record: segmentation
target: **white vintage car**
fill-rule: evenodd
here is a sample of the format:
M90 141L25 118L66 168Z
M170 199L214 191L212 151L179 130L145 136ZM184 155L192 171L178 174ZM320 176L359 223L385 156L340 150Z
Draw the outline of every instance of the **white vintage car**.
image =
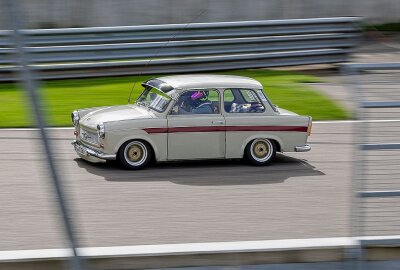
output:
M255 165L266 165L273 160L277 152L305 152L311 149L306 143L311 130L312 121L311 117L298 115L292 112L274 106L264 93L261 84L257 81L246 77L218 75L179 75L151 79L143 83L143 91L135 103L121 106L100 107L76 110L71 115L76 138L72 143L80 157L91 162L99 162L107 160L119 160L127 169L140 169L148 165L151 160L159 162L177 160L213 159L232 159L245 158Z

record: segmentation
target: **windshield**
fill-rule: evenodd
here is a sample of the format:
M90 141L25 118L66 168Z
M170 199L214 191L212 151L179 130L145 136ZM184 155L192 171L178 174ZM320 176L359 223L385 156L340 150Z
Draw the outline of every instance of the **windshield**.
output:
M164 112L168 105L171 99L171 97L159 90L158 89L147 86L137 100L136 103L140 105L143 105L158 112Z

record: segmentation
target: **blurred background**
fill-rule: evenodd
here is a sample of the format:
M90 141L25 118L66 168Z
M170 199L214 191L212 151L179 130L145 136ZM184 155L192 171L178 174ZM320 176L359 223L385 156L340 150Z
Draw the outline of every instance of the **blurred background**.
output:
M364 16L369 23L376 23L395 22L399 20L400 8L397 0L384 0L380 1L368 0L354 0L350 1L340 0L336 1L300 0L251 0L247 1L233 0L200 0L118 0L114 1L98 0L81 1L77 0L66 1L46 0L27 0L21 2L21 8L24 13L24 18L27 28L53 28L109 26L188 23L201 10L206 10L205 14L197 22L240 21L247 20L288 19L347 16ZM5 20L7 10L3 7L0 11L0 29L7 29Z

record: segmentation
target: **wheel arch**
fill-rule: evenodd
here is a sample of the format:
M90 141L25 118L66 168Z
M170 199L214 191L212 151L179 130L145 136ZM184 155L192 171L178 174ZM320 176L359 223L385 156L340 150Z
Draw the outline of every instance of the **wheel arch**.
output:
M119 141L115 148L115 151L117 155L121 149L121 148L125 143L136 140L141 141L148 144L152 153L152 157L154 160L158 160L158 153L156 145L152 140L147 137L139 136L133 136L131 137L127 137Z
M281 139L278 136L261 134L257 134L255 135L249 136L243 143L241 149L241 153L244 155L246 148L253 140L258 139L268 139L274 142L276 146L276 150L277 152L281 152L281 149L283 149L283 143Z

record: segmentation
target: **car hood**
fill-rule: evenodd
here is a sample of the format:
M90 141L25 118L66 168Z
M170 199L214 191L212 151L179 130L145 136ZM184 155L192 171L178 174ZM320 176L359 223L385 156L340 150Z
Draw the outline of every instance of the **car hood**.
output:
M133 119L149 119L155 117L154 113L143 107L135 105L125 105L121 106L114 106L102 108L91 112L86 115L80 120L80 124L90 127L96 128L99 123L115 121L119 121Z

